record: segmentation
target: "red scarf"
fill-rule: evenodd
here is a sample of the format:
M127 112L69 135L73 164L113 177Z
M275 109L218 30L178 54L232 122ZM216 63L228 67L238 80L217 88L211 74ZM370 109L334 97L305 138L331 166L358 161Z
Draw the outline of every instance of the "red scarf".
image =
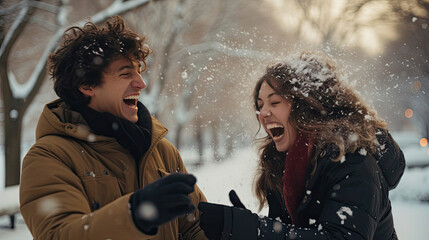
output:
M304 196L306 173L310 158L313 146L313 141L306 135L302 135L300 133L294 145L288 152L286 155L285 164L285 171L283 177L283 190L286 207L292 219L292 223L296 224L296 211L298 206L300 202Z

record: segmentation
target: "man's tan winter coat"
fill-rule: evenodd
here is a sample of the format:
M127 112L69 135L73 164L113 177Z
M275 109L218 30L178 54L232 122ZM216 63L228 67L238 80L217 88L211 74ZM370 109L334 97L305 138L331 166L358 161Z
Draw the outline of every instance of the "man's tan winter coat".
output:
M23 163L20 195L21 213L35 240L65 239L76 240L103 240L110 239L114 240L163 239L167 240L188 239L207 239L199 226L199 212L182 217L160 226L157 235L149 236L142 233L134 226L129 210L129 197L133 192L158 179L171 173L178 172L186 173L186 169L176 148L164 138L168 130L153 117L152 141L151 146L140 162L138 167L130 152L120 145L115 138L96 135L92 133L79 113L69 110L62 101L57 100L45 106L36 130L36 142L28 152ZM205 201L205 197L196 185L195 190L190 196L196 208L199 201Z

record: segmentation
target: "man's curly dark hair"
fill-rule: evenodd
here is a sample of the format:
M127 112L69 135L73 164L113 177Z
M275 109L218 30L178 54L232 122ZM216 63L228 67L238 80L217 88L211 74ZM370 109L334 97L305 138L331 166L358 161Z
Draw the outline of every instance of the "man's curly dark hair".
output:
M152 50L144 43L145 37L133 32L125 26L123 19L119 16L115 16L105 22L104 27L99 27L92 22L87 22L83 28L75 26L67 29L63 36L63 42L59 48L49 56L48 70L54 82L54 88L56 93L64 102L70 106L79 106L89 104L91 98L86 96L79 91L79 87L83 85L94 87L101 84L102 72L113 61L122 56L134 61L140 61L146 70L146 59Z

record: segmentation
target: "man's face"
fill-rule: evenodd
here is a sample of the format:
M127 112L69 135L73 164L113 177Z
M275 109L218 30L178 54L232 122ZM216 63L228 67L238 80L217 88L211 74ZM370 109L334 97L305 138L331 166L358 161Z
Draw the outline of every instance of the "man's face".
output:
M121 57L116 60L112 61L103 72L100 86L93 87L81 86L80 91L92 98L88 106L94 110L101 112L107 112L117 117L129 120L134 123L136 123L138 119L137 111L138 111L137 103L141 90L147 86L140 75L141 64L124 57Z

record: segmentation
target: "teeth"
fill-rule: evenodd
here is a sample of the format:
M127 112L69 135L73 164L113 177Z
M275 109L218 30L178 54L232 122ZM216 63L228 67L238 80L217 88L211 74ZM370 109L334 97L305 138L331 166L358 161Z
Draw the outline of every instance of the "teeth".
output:
M273 136L273 138L272 136L273 140L280 139L283 135L283 134L279 136Z
M270 123L266 125L267 129L280 128L285 128L283 126L277 123Z
M129 96L128 96L124 98L125 100L130 99L134 99L138 100L139 99L139 95L131 95Z

